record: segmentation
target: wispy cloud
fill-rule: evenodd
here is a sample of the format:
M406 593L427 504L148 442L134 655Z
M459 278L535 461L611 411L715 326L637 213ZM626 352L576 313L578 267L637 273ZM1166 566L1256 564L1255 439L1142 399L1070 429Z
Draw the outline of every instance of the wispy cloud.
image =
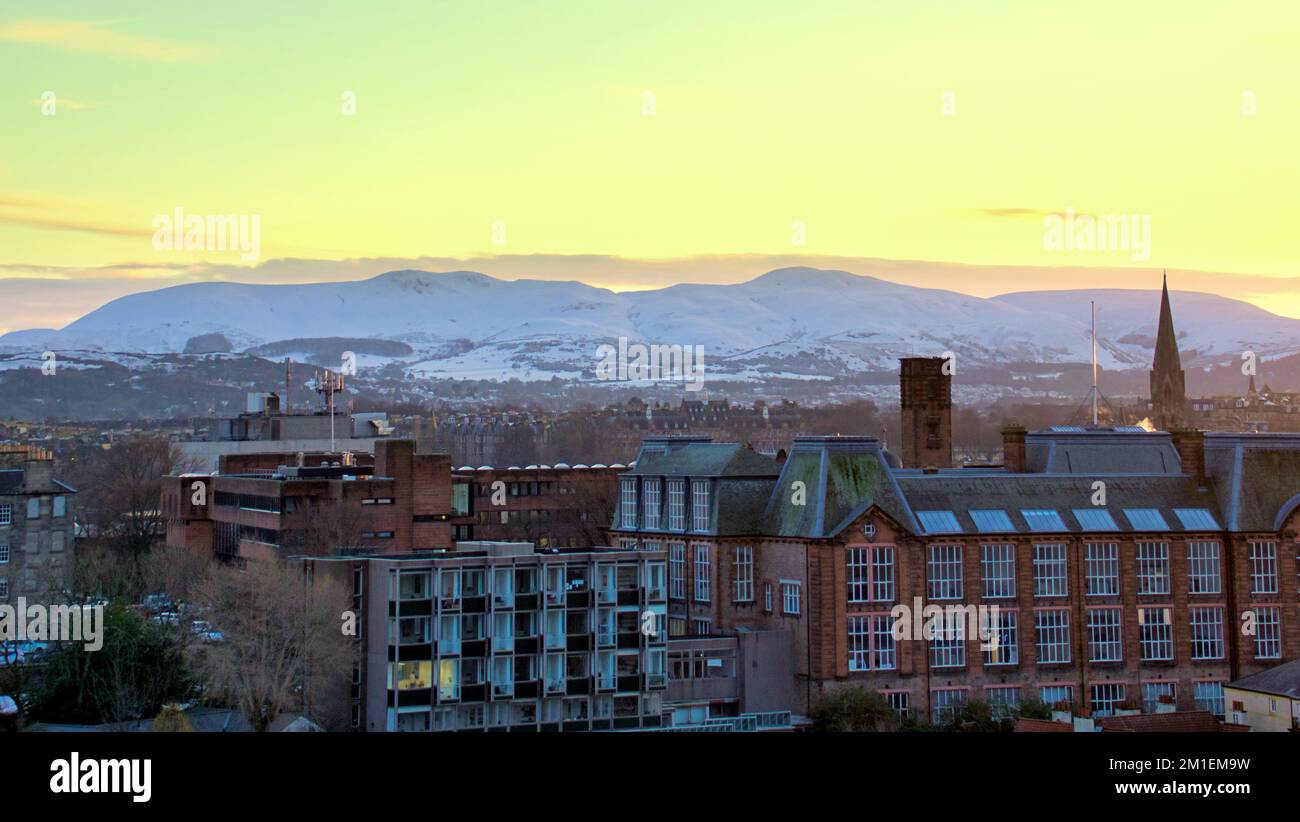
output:
M62 97L58 97L54 99L58 108L72 110L81 110L89 107L89 104L69 98ZM35 106L41 107L47 104L47 100L38 99L34 99L30 102Z
M976 207L963 209L951 209L947 212L952 216L971 219L1040 219L1055 212L1036 208L1016 207Z
M0 40L19 43L45 45L75 53L104 55L150 62L184 62L209 56L216 51L207 46L122 33L109 29L107 23L95 21L19 21L0 25Z

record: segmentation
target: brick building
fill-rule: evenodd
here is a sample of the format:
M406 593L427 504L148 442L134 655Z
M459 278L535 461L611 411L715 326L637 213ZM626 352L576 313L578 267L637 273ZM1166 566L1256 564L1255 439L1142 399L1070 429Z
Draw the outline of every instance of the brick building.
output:
M162 510L167 519L167 544L209 551L224 557L280 557L292 554L387 553L449 547L453 540L453 521L469 517L469 485L453 482L449 455L437 453L416 453L413 440L377 440L373 459L348 455L248 454L222 456L219 473L166 476L162 482Z
M455 481L469 484L471 516L469 521L457 520L457 524L470 526L458 538L495 541L520 540L532 542L541 547L576 547L608 544L608 533L617 494L618 475L627 469L623 464L559 464L501 468L464 466L456 470Z
M806 710L824 689L855 681L886 695L899 711L940 722L962 703L979 698L1001 712L1031 698L1106 715L1123 706L1151 709L1160 701L1224 714L1222 684L1300 655L1300 595L1296 539L1300 504L1300 436L1148 432L1137 429L1058 428L1033 433L1008 429L1003 467L958 469L904 468L872 437L799 437L783 464L731 445L689 439L647 439L634 469L623 474L613 537L668 553L671 635L782 628L793 632L797 710ZM996 647L976 636L895 636L895 622L919 606L958 606L965 614L996 605Z
M38 449L18 448L0 453L0 603L14 602L20 595L34 601L63 592L66 575L74 557L76 529L75 490L53 476L54 461L51 455Z
M952 428L951 371L945 369L946 359L913 357L900 359L900 409L902 417L902 463L908 467L927 467L944 468L952 466Z

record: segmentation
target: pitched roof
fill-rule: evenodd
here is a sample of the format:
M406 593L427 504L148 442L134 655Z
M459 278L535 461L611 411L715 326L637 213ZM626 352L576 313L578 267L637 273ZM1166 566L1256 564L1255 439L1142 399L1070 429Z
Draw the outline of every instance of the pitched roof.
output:
M776 536L815 538L834 536L872 506L878 507L897 522L915 533L920 533L920 526L899 489L879 441L872 437L796 437L764 515L764 533Z
M1099 717L1096 722L1103 732L1218 732L1222 730L1219 720L1208 711L1185 711L1177 712Z
M1272 667L1229 683L1228 687L1291 698L1300 700L1300 659Z
M1021 717L1016 720L1014 732L1048 732L1073 733L1073 724L1048 720L1028 718Z
M1249 434L1207 433L1205 437L1206 459L1206 472L1213 490L1223 504L1223 524L1228 531L1279 531L1285 518L1300 505L1300 434Z
M780 472L780 466L772 458L759 455L745 445L734 443L712 443L706 438L683 438L663 437L644 440L634 468L624 474L639 476L686 476L706 478L727 476L776 477Z

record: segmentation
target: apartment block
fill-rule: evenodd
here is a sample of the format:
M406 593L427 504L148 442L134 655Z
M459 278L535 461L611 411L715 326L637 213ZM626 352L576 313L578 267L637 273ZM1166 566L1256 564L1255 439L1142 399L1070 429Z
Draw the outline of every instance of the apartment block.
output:
M492 731L505 732L639 730L659 728L663 723L664 693L667 686L666 569L663 552L604 549L537 548L530 543L459 541L452 550L393 556L302 558L307 573L339 577L352 591L361 626L352 694L354 728L369 731Z

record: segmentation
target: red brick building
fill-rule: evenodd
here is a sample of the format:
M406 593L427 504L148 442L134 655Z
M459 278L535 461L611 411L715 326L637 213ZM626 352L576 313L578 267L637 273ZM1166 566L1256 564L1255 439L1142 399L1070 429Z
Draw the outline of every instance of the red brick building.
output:
M800 710L807 710L823 690L854 681L885 694L900 712L941 722L963 703L979 699L1006 713L1030 699L1105 715L1123 707L1153 709L1161 701L1224 715L1222 683L1300 656L1300 569L1296 558L1300 497L1300 436L1064 428L1032 433L1009 429L1005 467L907 470L872 437L800 437L783 464L734 445L665 437L646 440L633 470L623 473L614 537L668 552L670 634L730 633L752 627L793 631ZM926 635L927 605L991 619L984 636ZM918 610L923 624L909 637L902 630Z

